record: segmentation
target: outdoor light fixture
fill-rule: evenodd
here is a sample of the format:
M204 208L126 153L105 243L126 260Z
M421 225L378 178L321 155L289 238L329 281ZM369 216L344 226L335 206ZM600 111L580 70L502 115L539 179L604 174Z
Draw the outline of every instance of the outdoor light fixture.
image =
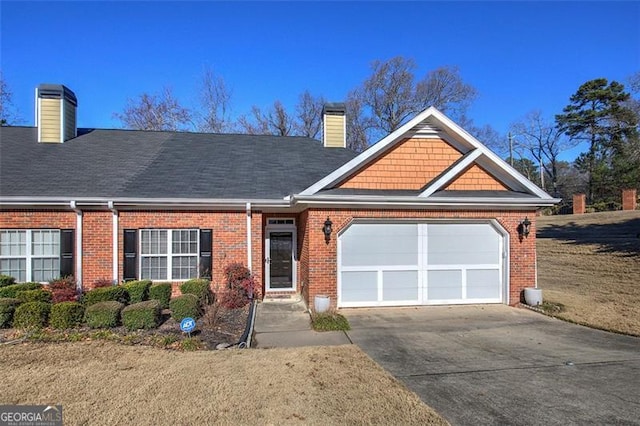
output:
M328 216L326 220L324 223L322 230L324 234L325 238L325 242L328 244L331 238L332 228L332 222Z
M529 217L524 217L526 218L522 221L521 221L518 227L518 233L520 237L520 241L521 239L522 241L523 237L527 237L530 233L531 221L527 218Z

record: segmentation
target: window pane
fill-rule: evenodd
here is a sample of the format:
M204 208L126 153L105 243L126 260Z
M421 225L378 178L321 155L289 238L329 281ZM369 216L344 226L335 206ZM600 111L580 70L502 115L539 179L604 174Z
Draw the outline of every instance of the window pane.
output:
M172 254L197 254L197 230L173 230L172 233Z
M428 224L427 243L428 247L427 260L429 265L484 264L498 264L500 253L500 236L494 228L485 224Z
M428 287L427 292L429 300L457 300L462 299L462 270L436 270L434 271L428 271Z
M31 280L37 282L44 282L49 281L55 278L59 277L59 258L33 258L32 261L32 275Z
M0 234L0 256L26 256L26 231L2 231Z
M59 230L35 230L31 232L32 236L32 255L37 256L59 256Z
M500 296L500 269L490 270L467 270L467 298L476 299L498 299Z
M141 261L142 269L141 273L142 279L159 280L167 280L167 257L142 257Z
M181 256L179 257L174 257L172 260L172 279L177 280L189 279L197 277L197 256Z
M141 254L167 254L167 230L141 230Z
M26 282L26 259L0 259L0 274L8 275L14 277L17 282Z

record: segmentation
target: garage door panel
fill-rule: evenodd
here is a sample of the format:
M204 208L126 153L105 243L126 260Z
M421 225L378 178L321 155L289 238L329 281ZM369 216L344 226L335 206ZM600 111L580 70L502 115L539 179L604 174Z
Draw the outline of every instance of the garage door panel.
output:
M504 294L503 283L504 267L502 253L504 237L490 222L475 223L462 220L458 222L416 223L354 223L339 236L339 306L392 306L423 304L491 303L501 302Z
M419 297L419 292L418 271L385 271L383 274L383 301L418 301Z
M428 271L427 275L428 283L428 300L457 300L463 298L462 283L462 270L436 270L434 271Z
M370 272L355 271L351 272L343 272L342 274L341 293L343 302L375 302L378 300L377 281L377 272Z
M497 269L489 270L477 269L479 270L469 269L467 272L467 298L474 299L500 299L500 288L495 284L500 282L500 271Z
M342 266L349 266L405 265L418 263L418 224L359 224L351 227L340 237L342 245Z
M466 224L462 225L452 224L435 224L428 225L427 252L427 260L429 265L466 264L489 264L498 262L500 257L495 248L499 245L499 236L494 229L485 224Z

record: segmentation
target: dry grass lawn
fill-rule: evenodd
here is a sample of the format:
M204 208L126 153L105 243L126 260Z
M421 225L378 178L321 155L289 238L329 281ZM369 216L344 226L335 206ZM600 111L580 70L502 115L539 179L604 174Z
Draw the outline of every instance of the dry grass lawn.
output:
M62 404L65 424L121 424L152 425L175 424L184 425L207 424L395 424L445 425L445 421L355 346L313 347L293 349L244 350L180 352L140 346L127 346L95 341L73 343L0 345L0 403L23 404Z
M539 217L537 223L538 280L543 292L544 301L565 304L565 311L557 315L569 320L603 329L631 334L640 336L640 211L620 211L573 215Z

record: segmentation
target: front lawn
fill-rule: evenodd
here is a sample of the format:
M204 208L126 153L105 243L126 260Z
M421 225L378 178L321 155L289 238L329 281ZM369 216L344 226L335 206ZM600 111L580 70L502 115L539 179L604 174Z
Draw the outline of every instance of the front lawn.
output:
M65 424L336 424L387 424L446 425L445 421L355 346L319 347L288 349L177 352L142 346L125 346L107 342L80 342L76 343L1 345L0 352L3 379L0 383L3 404L62 404Z
M598 328L640 336L640 211L619 211L572 215L551 216L538 218L537 246L538 260L538 280L548 307L557 317Z

